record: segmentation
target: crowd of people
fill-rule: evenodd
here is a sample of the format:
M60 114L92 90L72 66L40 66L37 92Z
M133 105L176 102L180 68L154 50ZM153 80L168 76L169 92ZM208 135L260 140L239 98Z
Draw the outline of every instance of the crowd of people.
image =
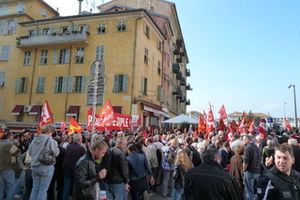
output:
M0 200L22 199L27 200L67 200L71 199L82 200L128 200L150 199L154 193L173 200L194 200L199 199L210 200L255 200L300 199L300 153L298 133L285 133L278 135L271 131L264 135L255 132L247 133L230 133L231 137L221 131L217 132L212 132L206 135L178 129L167 130L155 129L151 132L143 131L131 131L105 132L92 135L88 132L69 135L56 131L53 125L45 125L38 133L25 130L21 133L13 134L9 129L5 129L0 142ZM51 157L56 158L52 163Z

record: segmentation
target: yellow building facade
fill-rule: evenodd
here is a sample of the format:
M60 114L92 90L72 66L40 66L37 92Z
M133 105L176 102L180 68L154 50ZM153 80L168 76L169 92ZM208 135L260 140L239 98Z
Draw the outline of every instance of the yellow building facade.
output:
M99 7L100 13L60 17L57 12L44 2L39 0L22 1L23 15L19 16L14 33L10 34L1 34L0 71L0 120L8 126L33 127L39 119L41 107L46 99L49 103L55 122L68 121L68 117L74 117L82 124L86 123L87 109L92 105L94 84L92 79L91 68L96 60L103 63L97 85L98 90L97 107L98 113L105 101L110 100L116 112L131 115L140 116L142 127L159 126L162 120L186 111L186 106L189 102L186 97L187 83L186 85L187 72L186 65L188 61L182 36L178 24L174 26L171 22L171 17L156 13L144 8L130 7L121 4L115 5L116 1L112 1ZM11 10L19 8L19 1L9 0L5 5ZM3 13L1 20L15 19L17 17ZM169 10L176 9L174 4L166 3L164 7L170 7ZM7 46L9 46L9 51L7 56Z

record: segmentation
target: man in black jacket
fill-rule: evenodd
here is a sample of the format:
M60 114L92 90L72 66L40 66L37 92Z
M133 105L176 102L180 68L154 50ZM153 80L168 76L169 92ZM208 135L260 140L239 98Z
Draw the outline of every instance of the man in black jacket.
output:
M109 166L107 178L108 188L109 192L113 199L120 200L127 200L127 192L129 192L129 184L128 186L129 178L129 173L128 164L126 159L125 152L127 144L127 139L123 137L119 137L116 141L116 146L111 149L110 148L109 155L109 162L108 160Z
M92 200L96 199L96 183L100 181L102 179L106 177L107 170L106 169L102 169L99 173L96 173L95 160L100 160L105 154L107 152L108 146L104 141L95 141L85 155L79 159L76 165L75 170L75 196L77 200Z
M258 200L295 200L300 199L300 173L299 173L291 168L295 160L293 153L293 149L287 144L282 144L275 147L275 166L270 170L262 175L259 179L257 186L257 190Z
M227 200L242 200L243 196L238 185L233 176L224 171L220 164L221 157L217 149L212 148L207 150L203 152L202 156L203 164L189 171L185 180L184 189L184 195L186 200L194 200L198 199L213 200L220 200L218 199Z

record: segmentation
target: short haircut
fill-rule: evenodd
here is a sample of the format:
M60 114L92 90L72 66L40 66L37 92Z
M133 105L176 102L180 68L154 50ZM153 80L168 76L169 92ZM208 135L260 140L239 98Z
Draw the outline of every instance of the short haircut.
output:
M72 138L73 138L73 142L76 143L80 143L78 142L82 141L82 137L81 134L74 134Z
M205 150L202 154L202 159L204 163L211 162L209 161L214 161L216 157L217 159L218 155L219 157L220 155L219 151L215 148L213 148Z
M249 134L247 134L242 137L245 138L251 141L252 140L252 136Z
M285 153L288 152L293 158L294 156L293 150L291 146L287 144L280 144L276 146L275 147L275 152L278 151L283 152L281 153Z
M13 136L13 133L9 131L5 131L3 135L2 139L7 139L12 136Z
M97 141L93 142L91 146L91 150L101 149L108 148L108 145L103 141Z
M48 134L50 132L55 132L55 127L53 125L49 124L44 126L41 128L41 133L44 134Z

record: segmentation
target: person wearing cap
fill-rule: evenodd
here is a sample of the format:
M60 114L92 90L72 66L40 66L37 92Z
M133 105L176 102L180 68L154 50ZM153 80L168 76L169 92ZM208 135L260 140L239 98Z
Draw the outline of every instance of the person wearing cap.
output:
M0 143L0 199L9 199L7 200L13 199L14 194L15 192L16 178L14 167L17 161L16 157L19 152L20 152L16 145L13 143L14 139L14 137L12 133L8 130L7 129L4 133L2 140ZM4 198L5 196L6 194L6 198Z

